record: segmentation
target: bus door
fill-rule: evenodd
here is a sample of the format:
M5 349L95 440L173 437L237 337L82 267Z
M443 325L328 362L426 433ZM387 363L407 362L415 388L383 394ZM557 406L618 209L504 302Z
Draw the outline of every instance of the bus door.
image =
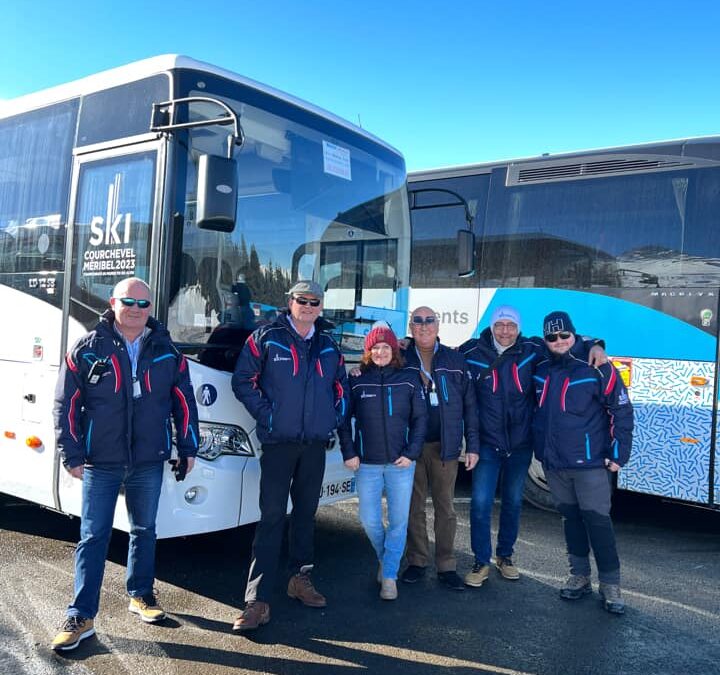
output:
M65 315L64 337L67 349L71 349L76 340L95 326L108 305L113 287L124 278L134 276L142 278L153 286L158 274L157 266L158 254L151 255L159 237L158 229L151 224L160 222L162 200L155 198L162 188L161 173L164 155L163 142L151 142L135 146L77 155L73 169L67 259L69 263L64 301ZM58 463L57 507L72 514L80 514L81 496L80 481L73 479Z

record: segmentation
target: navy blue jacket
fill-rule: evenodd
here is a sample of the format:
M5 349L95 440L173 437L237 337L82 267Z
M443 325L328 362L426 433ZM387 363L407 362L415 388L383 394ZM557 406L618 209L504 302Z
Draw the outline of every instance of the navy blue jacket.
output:
M330 325L321 317L315 321L315 333L310 341L299 336L289 322L287 313L282 313L274 323L260 327L248 338L237 362L232 379L232 390L256 421L258 439L264 444L291 442L307 443L328 440L334 430L343 421L348 405L347 377L343 358L337 345L324 329Z
M350 409L343 424L338 430L344 460L358 456L364 464L391 464L402 455L414 461L421 455L427 424L427 413L422 384L415 371L401 368L370 365L368 369L350 380ZM351 427L351 417L355 417L355 437L353 442Z
M582 345L575 344L569 352L561 356L552 355L538 364L535 376L538 407L534 418L535 452L546 470L578 469L604 467L606 457L622 467L628 461L632 445L633 411L626 388L616 370L609 362L595 369L581 358Z
M472 374L478 406L481 446L492 448L506 456L514 451L531 450L533 441L532 420L536 403L533 376L537 365L546 355L545 345L538 339L526 339L520 334L514 345L508 348L500 358L494 344L491 329L487 327L477 339L472 339L460 345L459 350L465 358Z
M185 457L195 456L198 446L198 416L186 359L175 348L165 327L151 317L146 325L151 331L143 340L138 360L137 373L142 396L134 399L131 364L123 340L113 327L114 313L108 309L94 329L79 340L67 354L61 366L56 390L54 412L57 442L65 467L72 468L86 463L94 465L132 465L167 460L171 456L172 417L175 423L178 454ZM96 385L88 382L89 370L98 359L106 364Z
M479 454L479 424L475 392L470 371L462 354L437 342L438 348L432 360L431 373L438 394L441 426L441 459L445 461L457 459L460 455L464 435L467 453ZM407 368L415 371L420 379L421 365L420 360L415 348L414 339L409 339L407 348L403 353Z

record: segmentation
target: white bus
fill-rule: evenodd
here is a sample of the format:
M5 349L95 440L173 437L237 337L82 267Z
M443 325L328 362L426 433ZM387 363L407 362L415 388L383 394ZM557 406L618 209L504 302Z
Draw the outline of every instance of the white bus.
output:
M229 528L258 520L259 448L252 418L235 399L229 386L234 363L248 333L286 305L285 291L298 278L314 278L327 289L324 316L335 323L342 346L357 347L370 322L381 317L400 327L406 318L410 237L404 160L396 150L366 132L307 103L224 70L180 56L159 56L4 103L0 109L0 304L6 322L0 340L0 491L70 514L80 514L80 483L61 468L55 448L51 410L59 362L69 345L94 325L106 306L112 286L131 274L145 279L154 291L153 310L191 361L191 373L200 415L201 443L197 468L180 484L166 470L158 522L158 537L180 536ZM349 496L355 491L353 475L344 468L338 448L329 447L322 499L324 504ZM115 527L128 530L124 504L117 506Z
M718 298L720 294L720 137L707 137L416 172L408 178L413 232L410 306L427 303L441 313L441 336L453 345L480 334L497 304L513 304L522 311L524 334L539 334L544 313L557 309L568 310L581 332L603 338L630 391L635 410L636 428L631 460L618 477L618 488L713 507L720 505L720 444L718 437ZM548 504L542 470L534 463L526 493L532 502ZM467 276L457 276L455 257L457 233L468 245Z

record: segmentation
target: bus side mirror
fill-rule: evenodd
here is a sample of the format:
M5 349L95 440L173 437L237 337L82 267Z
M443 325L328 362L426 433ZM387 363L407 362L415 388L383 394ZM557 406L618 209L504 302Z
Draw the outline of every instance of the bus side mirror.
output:
M474 275L475 271L475 235L469 230L458 230L457 235L458 267L458 275L462 277L466 277Z
M237 201L237 165L236 160L218 156L204 154L199 157L198 166L197 200L196 209L196 222L198 228L222 232L231 232L235 229Z

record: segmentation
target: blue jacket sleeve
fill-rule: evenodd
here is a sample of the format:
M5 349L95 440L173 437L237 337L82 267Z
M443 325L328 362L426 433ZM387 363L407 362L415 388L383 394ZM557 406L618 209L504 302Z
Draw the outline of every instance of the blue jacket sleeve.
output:
M622 467L628 462L631 452L634 423L633 410L626 387L614 366L609 362L599 368L602 375L601 385L603 389L604 404L610 417L610 427L611 445L608 458Z
M426 434L428 420L427 407L423 387L419 377L415 386L411 402L411 416L409 422L408 447L404 455L411 460L417 460L421 454Z
M341 450L344 460L352 459L357 456L354 446L352 433L353 399L351 392L348 399L348 408L345 413L342 423L338 427L337 431Z
M232 379L232 388L236 397L245 407L258 424L269 427L272 413L272 405L265 396L259 384L263 366L262 349L263 349L260 331L255 331L247 340L238 359Z
M84 441L84 380L80 370L76 350L67 353L61 365L56 387L53 411L56 437L56 444L64 466L68 469L83 465L85 460Z
M339 353L338 363L335 375L334 385L335 391L335 404L337 420L337 426L340 427L343 423L348 414L350 406L350 389L344 359L341 353Z
M181 457L195 457L199 446L199 434L198 413L188 367L187 360L184 355L178 354L177 368L172 395L172 411L176 432L176 442L178 453Z
M464 432L466 444L466 453L479 454L480 450L479 415L477 407L477 400L472 375L463 358L464 367L463 390L463 412Z

